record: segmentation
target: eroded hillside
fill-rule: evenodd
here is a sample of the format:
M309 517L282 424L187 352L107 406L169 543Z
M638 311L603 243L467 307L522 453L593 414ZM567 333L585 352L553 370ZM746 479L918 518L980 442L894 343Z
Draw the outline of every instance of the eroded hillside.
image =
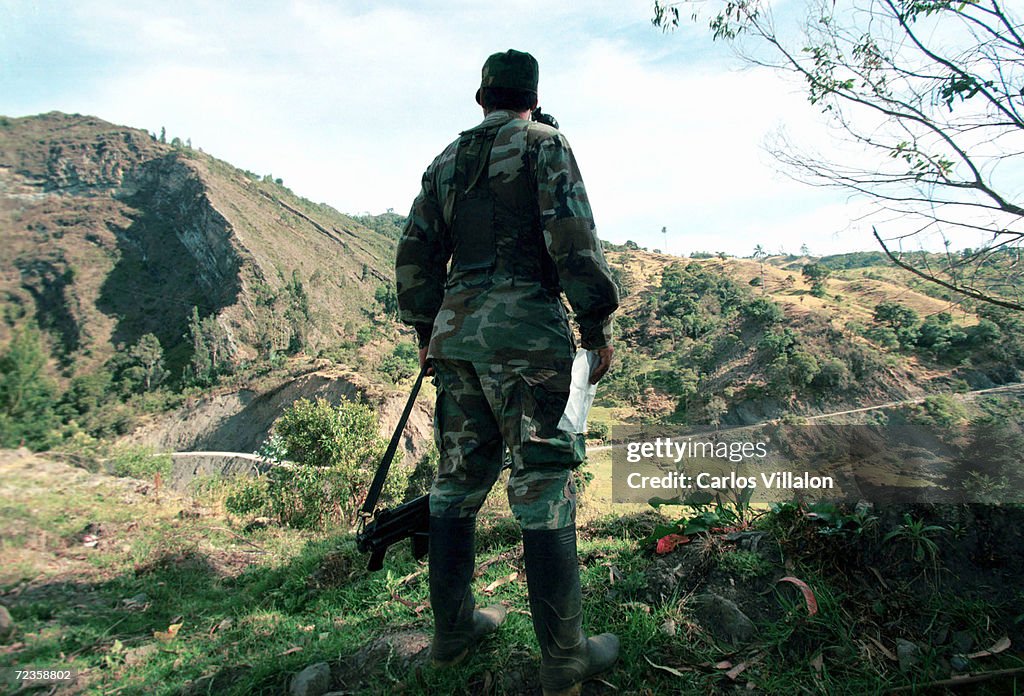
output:
M61 360L78 372L92 369L110 358L115 345L132 345L148 332L158 336L171 370L180 373L193 348L186 339L193 306L200 318L213 318L235 363L287 351L313 351L352 336L374 308L374 292L391 278L392 239L328 208L301 199L279 184L238 169L194 149L160 143L144 131L113 125L95 118L52 113L43 116L4 120L0 130L0 227L4 241L0 263L0 288L8 316L30 314L56 339Z

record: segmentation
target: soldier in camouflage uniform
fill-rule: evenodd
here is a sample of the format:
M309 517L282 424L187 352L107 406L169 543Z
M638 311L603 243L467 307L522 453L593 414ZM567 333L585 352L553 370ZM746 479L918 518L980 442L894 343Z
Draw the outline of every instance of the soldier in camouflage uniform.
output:
M476 100L484 107L484 122L462 133L427 168L397 249L396 272L401 319L418 331L421 359L432 365L439 386L434 427L441 462L430 496L430 587L436 627L431 655L438 666L458 663L478 638L496 629L505 617L501 605L476 610L470 586L474 567L473 536L477 512L500 473L505 446L512 459L507 498L523 532L531 610L542 653L541 681L546 694L578 693L582 680L610 666L617 657L618 640L610 633L588 639L582 632L575 527L576 494L571 472L584 458L583 436L558 429L568 398L574 341L559 293L564 292L579 321L582 345L599 356L590 381L598 381L611 363L611 317L619 300L596 234L585 190L569 144L557 129L528 120L537 102L538 65L531 55L511 50L487 58Z

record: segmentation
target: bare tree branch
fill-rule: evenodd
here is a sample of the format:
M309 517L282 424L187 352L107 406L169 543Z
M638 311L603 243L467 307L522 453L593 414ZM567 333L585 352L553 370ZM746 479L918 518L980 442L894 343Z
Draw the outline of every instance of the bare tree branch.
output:
M841 156L819 157L800 151L787 142L767 147L787 174L806 183L842 188L876 203L878 212L901 216L891 239L943 239L945 253L908 256L892 251L873 225L875 238L893 262L942 287L1008 308L1021 310L1022 248L1024 241L1024 191L1019 183L1024 169L1024 25L1007 11L1007 0L820 0L807 12L802 44L778 33L766 0L712 0L700 3L718 10L708 24L716 40L728 41L747 63L796 75L804 81L809 101L821 107L844 141L863 148ZM656 3L655 24L667 29L679 25L678 4ZM951 240L965 241L973 248L954 253Z

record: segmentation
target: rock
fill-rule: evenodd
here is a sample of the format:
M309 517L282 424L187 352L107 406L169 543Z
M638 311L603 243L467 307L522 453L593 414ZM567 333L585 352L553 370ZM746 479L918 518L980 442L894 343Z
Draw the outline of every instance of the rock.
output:
M960 673L968 671L970 668L970 661L962 655L954 655L950 660L950 665L953 670Z
M726 540L736 542L738 549L757 553L759 544L768 534L762 531L743 531L741 532L734 532L726 535Z
M695 616L703 627L717 639L736 644L749 640L754 636L756 630L752 621L741 611L736 603L713 593L706 593L694 597L689 603L693 610Z
M328 663L322 662L308 666L292 678L289 688L289 696L323 696L331 686L331 671Z
M124 652L123 657L125 664L129 666L137 666L146 662L158 653L159 647L156 643L150 643L134 648L129 649Z
M5 641L13 635L15 627L13 620L6 606L0 605L0 641Z
M349 693L377 692L380 685L387 682L385 673L415 674L417 670L427 666L431 636L421 631L404 631L376 638L353 655L341 659L336 666L335 675L335 682Z
M921 650L918 645L905 639L897 639L896 643L899 668L901 672L908 672L920 662L921 654Z

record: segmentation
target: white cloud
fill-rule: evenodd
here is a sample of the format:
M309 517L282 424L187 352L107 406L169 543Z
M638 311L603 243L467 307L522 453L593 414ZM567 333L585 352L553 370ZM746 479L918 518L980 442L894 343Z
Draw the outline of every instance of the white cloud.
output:
M18 101L40 111L58 109L90 113L113 121L192 139L193 144L238 166L281 177L297 193L349 212L406 210L416 192L422 170L446 143L481 117L473 98L482 60L491 52L513 47L534 52L541 64L541 103L559 119L577 153L603 237L619 242L630 238L646 246L662 246L662 225L691 245L748 254L756 234L770 234L794 249L808 238L807 226L842 227L846 221L836 199L776 176L761 148L764 135L782 121L806 133L815 114L793 87L765 71L732 72L702 27L686 24L674 35L663 35L650 25L649 1L576 3L529 2L497 5L455 0L439 9L424 2L364 4L303 0L289 3L189 4L93 2L68 6L74 22L62 27L51 23L70 60L92 61L81 67L84 78L75 90L45 90Z

